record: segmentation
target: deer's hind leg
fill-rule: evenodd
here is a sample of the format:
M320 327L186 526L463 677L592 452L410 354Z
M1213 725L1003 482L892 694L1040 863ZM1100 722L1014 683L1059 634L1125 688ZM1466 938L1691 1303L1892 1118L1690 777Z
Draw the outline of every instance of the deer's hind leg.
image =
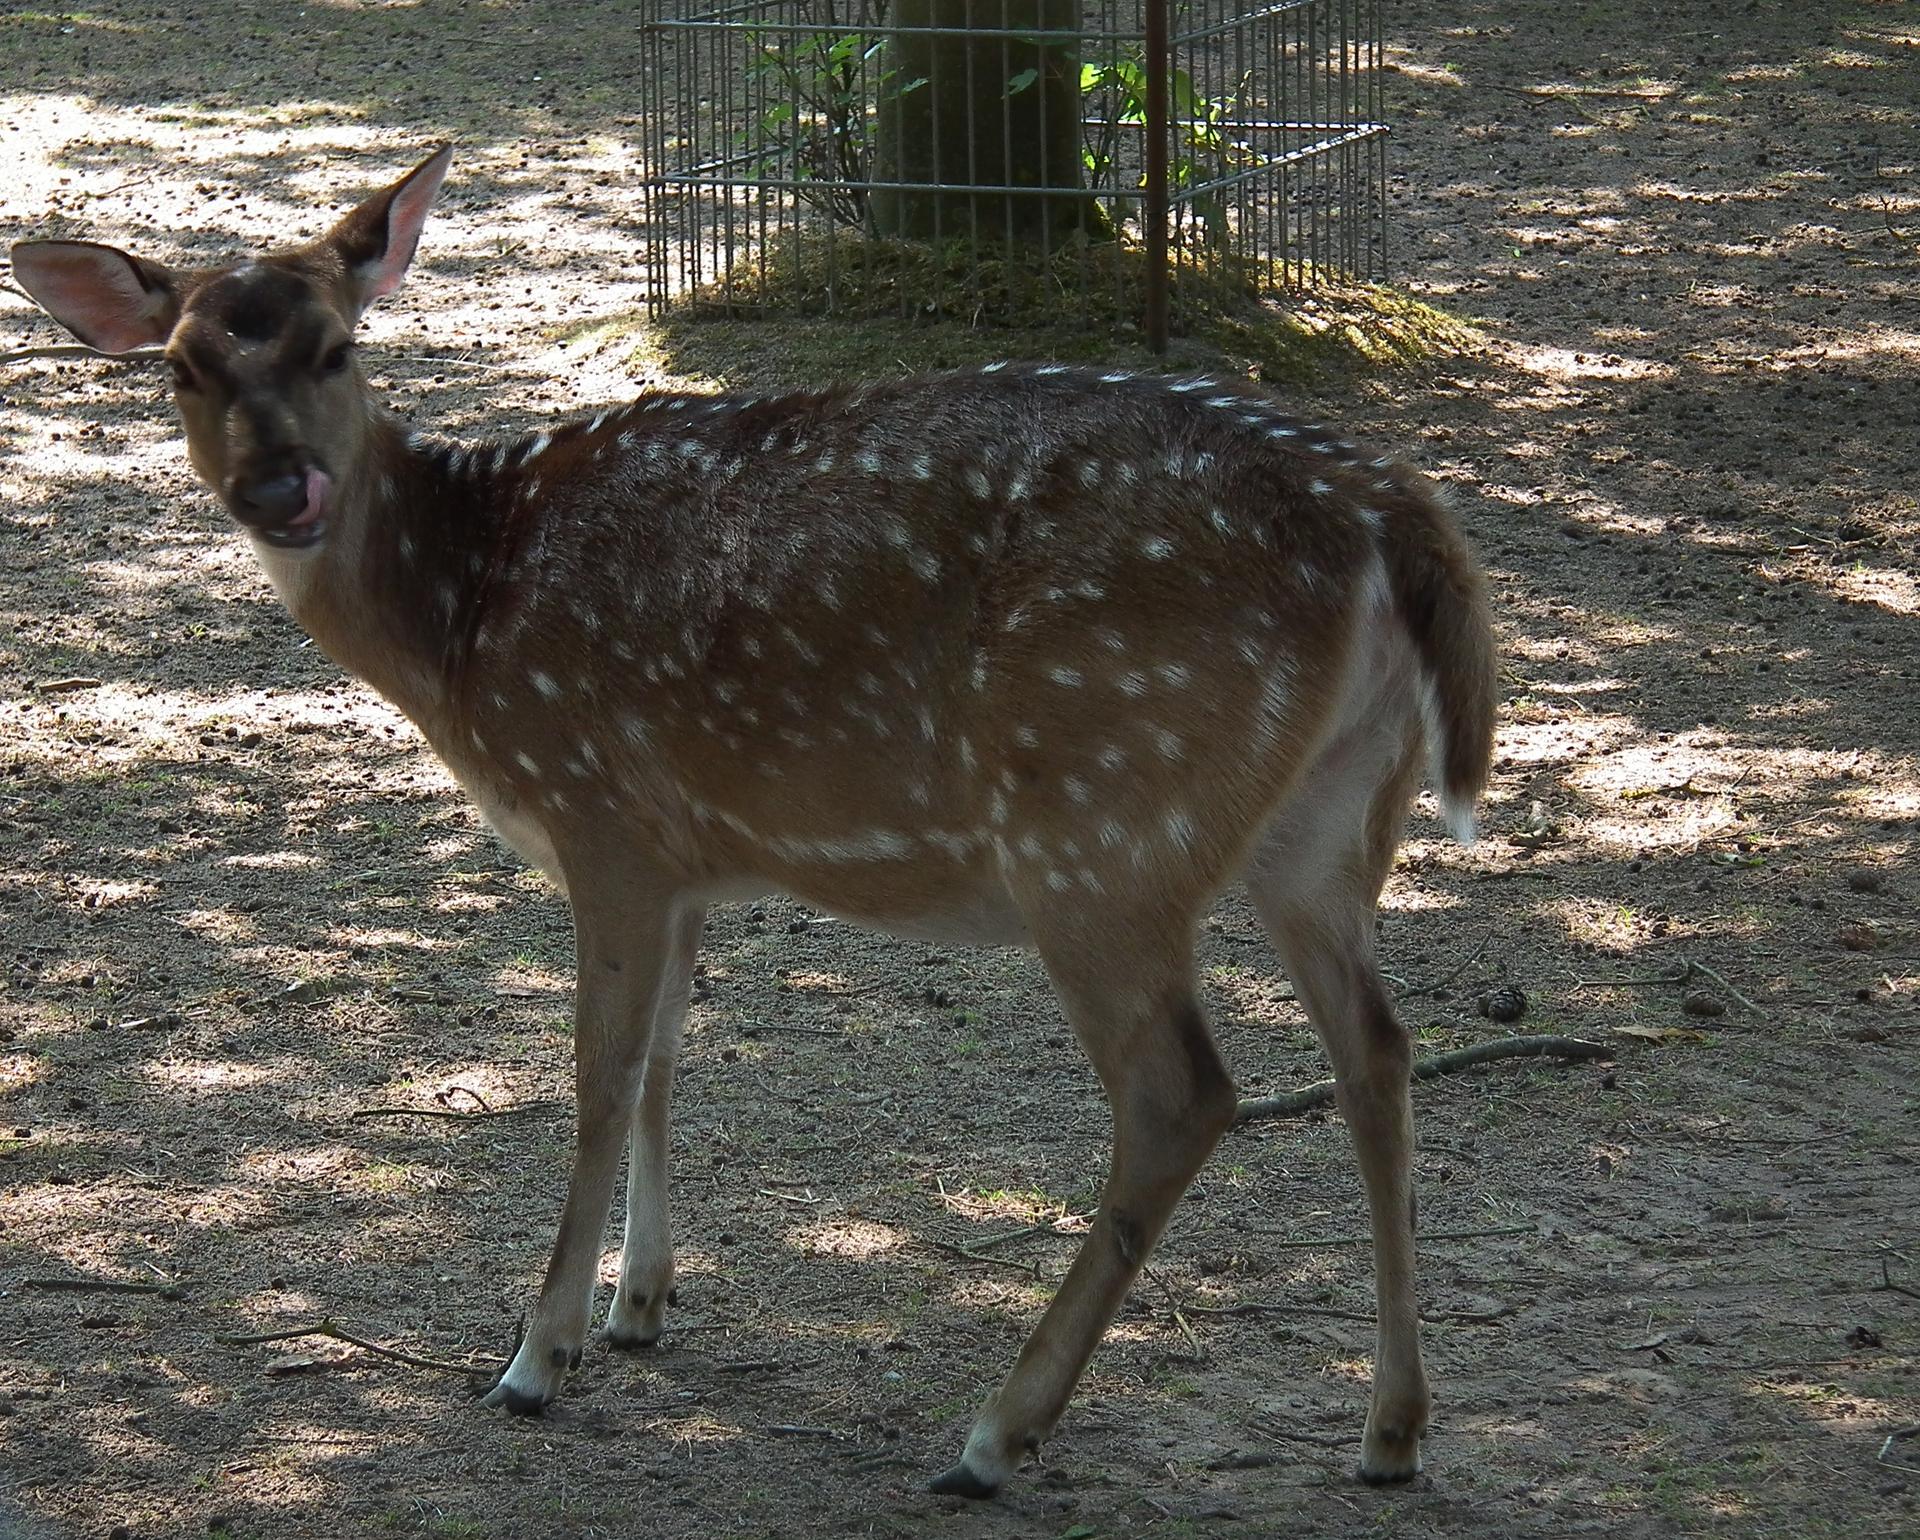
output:
M1411 1044L1393 1009L1374 951L1374 915L1421 765L1417 741L1410 735L1347 746L1334 764L1316 768L1265 836L1244 877L1248 891L1333 1065L1339 1107L1350 1132L1369 1205L1376 1271L1377 1343L1374 1386L1359 1467L1361 1478L1374 1483L1409 1479L1421 1470L1420 1448L1432 1402L1419 1348L1415 1269L1416 1202L1412 1184Z
M1056 1424L1097 1344L1188 1185L1234 1116L1235 1094L1199 1005L1192 978L1191 915L1169 908L1150 914L1059 912L1039 903L1029 910L1035 940L1071 1024L1099 1075L1113 1111L1114 1139L1111 1169L1096 1219L1060 1288L1026 1343L1011 1373L979 1413L959 1463L933 1482L934 1490L981 1498L995 1492Z

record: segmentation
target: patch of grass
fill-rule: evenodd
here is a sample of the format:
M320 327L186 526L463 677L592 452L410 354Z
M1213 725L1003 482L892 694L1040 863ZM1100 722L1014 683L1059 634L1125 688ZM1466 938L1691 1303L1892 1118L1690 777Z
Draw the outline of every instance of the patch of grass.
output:
M1045 265L983 250L976 264L967 245L854 240L843 234L799 236L686 297L654 325L642 316L600 318L570 334L590 349L624 350L630 366L730 388L793 385L976 365L1011 356L1156 367L1231 369L1275 385L1296 387L1425 366L1480 349L1485 337L1474 323L1388 286L1328 282L1298 289L1299 270L1268 262L1226 261L1178 270L1169 291L1177 338L1164 360L1149 353L1143 334L1145 255L1124 242L1064 244Z

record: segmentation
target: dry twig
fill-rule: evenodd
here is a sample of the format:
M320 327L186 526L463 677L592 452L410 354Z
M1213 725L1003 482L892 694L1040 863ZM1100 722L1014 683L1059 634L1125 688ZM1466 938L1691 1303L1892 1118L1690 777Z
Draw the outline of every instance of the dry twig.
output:
M1414 1080L1430 1079L1496 1060L1520 1057L1548 1057L1579 1060L1613 1059L1614 1051L1605 1045L1558 1035L1534 1035L1497 1039L1421 1059L1411 1067ZM1335 1101L1335 1081L1325 1080L1276 1096L1241 1100L1235 1119L1236 1125L1259 1119L1294 1116Z
M179 1285L170 1283L94 1278L29 1277L23 1280L25 1286L46 1291L69 1292L95 1292L152 1295L169 1301L186 1299L185 1291Z
M1896 1442L1920 1438L1920 1423L1893 1430L1884 1439L1877 1456L1877 1461L1893 1469L1920 1475L1920 1466L1908 1465L1893 1461L1889 1457Z
M226 1345L248 1345L287 1341L316 1336L340 1341L376 1355L418 1368L471 1376L491 1372L498 1360L458 1363L421 1357L361 1337L340 1328L329 1316L314 1324L264 1333L217 1336L215 1340Z
M566 1105L558 1100L543 1100L499 1108L488 1108L466 1111L442 1107L416 1107L384 1106L356 1109L348 1115L353 1119L406 1116L459 1121L476 1121L485 1119L510 1117L537 1111L558 1109Z
M1416 1240L1423 1247L1431 1242L1500 1237L1537 1233L1538 1226L1532 1223L1505 1226L1416 1233ZM1354 1245L1370 1245L1373 1237L1365 1232L1341 1235L1279 1240L1269 1243L1268 1249L1315 1249ZM1256 1233L1271 1233L1255 1227L1249 1227Z
M108 354L82 344L55 344L24 348L0 355L0 366L31 360L76 357L98 358L105 362L120 363L157 361L164 356L160 348L139 349L126 353Z
M1883 1254L1880 1259L1882 1267L1882 1282L1878 1285L1873 1286L1872 1292L1893 1292L1920 1301L1920 1290L1897 1283L1891 1279L1888 1255Z
M921 1237L917 1238L918 1244L969 1261L1017 1270L1036 1280L1042 1277L1039 1265L1033 1262L989 1255L959 1244Z
M1671 974L1617 978L1576 978L1571 987L1577 989L1593 987L1618 988L1659 986L1680 987L1703 977L1719 986L1744 1009L1755 1017L1763 1017L1764 1013L1754 1002L1739 991L1718 971L1693 959L1680 957L1678 968Z
M1182 1308L1197 1313L1219 1316L1233 1316L1272 1314L1307 1316L1372 1324L1376 1319L1375 1313L1352 1311L1335 1307L1275 1302L1247 1301L1231 1305L1213 1306L1189 1303ZM1442 1324L1488 1324L1505 1319L1517 1313L1520 1305L1510 1304L1485 1312L1451 1311L1422 1312L1419 1318L1423 1323Z

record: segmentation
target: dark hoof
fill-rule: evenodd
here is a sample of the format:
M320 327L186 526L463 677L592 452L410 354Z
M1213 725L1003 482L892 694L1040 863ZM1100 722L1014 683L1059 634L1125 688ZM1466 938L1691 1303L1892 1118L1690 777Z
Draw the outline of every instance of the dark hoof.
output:
M988 1482L972 1471L963 1460L930 1481L928 1489L934 1494L955 1496L976 1500L990 1499L997 1494L998 1486Z
M502 1407L513 1416L528 1417L538 1417L543 1415L547 1403L544 1398L520 1391L502 1382L496 1384L484 1399L483 1404L489 1407Z
M1356 1469L1356 1475L1361 1482L1369 1486L1380 1487L1403 1485L1415 1479L1420 1473L1420 1467L1416 1464L1413 1468L1403 1471L1386 1470L1382 1471L1373 1471L1362 1465Z
M609 1327L602 1331L602 1339L609 1348L625 1352L636 1352L654 1348L658 1343L662 1333L657 1331L649 1335L637 1333L618 1332Z

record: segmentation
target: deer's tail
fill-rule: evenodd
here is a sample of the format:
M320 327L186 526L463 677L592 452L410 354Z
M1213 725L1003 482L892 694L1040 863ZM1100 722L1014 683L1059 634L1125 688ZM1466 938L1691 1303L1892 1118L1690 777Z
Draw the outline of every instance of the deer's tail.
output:
M1450 831L1465 844L1474 838L1477 804L1491 773L1497 667L1484 584L1478 565L1437 487L1423 480L1409 488L1386 523L1380 542L1394 603L1419 660L1427 740L1435 789Z

